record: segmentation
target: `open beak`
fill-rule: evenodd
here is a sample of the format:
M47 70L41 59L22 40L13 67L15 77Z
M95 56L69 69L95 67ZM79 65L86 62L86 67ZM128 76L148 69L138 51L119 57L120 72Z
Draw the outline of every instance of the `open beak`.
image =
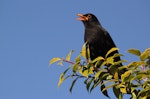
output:
M78 14L76 15L80 17L78 18L77 19L77 20L84 21L88 21L88 18L82 14Z

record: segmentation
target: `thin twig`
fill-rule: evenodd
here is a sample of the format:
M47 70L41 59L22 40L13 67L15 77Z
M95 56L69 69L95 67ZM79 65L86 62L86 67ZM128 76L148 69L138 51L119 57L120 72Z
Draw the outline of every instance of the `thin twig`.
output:
M83 78L87 78L87 77L81 75L75 74L71 75L74 76L75 76ZM94 78L93 76L89 75L88 78Z
M63 61L73 65L76 64L74 62L63 59L61 60Z

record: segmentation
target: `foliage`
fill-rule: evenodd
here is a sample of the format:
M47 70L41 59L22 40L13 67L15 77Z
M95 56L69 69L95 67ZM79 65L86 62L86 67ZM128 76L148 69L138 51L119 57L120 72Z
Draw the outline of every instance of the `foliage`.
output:
M150 52L150 48L146 49L144 52L140 52L140 50L136 49L129 49L128 52L139 57L140 61L136 61L132 62L125 66L117 67L120 63L126 62L125 60L117 61L119 62L114 62L114 58L120 56L122 56L122 54L116 54L112 56L108 57L112 52L118 50L118 48L113 48L107 52L107 53L104 58L100 56L95 59L91 61L89 57L90 57L89 49L86 49L85 43L82 48L81 53L75 58L75 62L71 62L71 56L73 52L72 49L69 53L66 58L59 58L57 57L50 60L50 65L57 62L60 66L61 65L65 62L71 65L62 73L61 74L59 79L58 86L60 86L65 80L69 78L73 79L72 83L70 87L70 91L71 93L74 86L78 79L83 79L83 81L86 86L86 88L88 92L92 92L96 87L100 87L100 91L107 97L110 98L110 97L107 91L111 88L113 89L113 92L118 99L122 99L124 94L128 94L134 99L146 99L150 98Z

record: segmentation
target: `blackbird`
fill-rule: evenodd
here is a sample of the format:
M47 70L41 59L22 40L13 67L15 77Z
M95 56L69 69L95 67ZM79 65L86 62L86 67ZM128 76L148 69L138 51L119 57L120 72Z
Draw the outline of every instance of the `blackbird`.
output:
M82 14L78 14L76 15L80 17L76 19L79 20L83 22L85 29L84 38L84 42L86 42L86 45L89 47L90 51L90 56L91 60L93 60L99 56L101 56L105 58L106 53L111 49L111 48L116 47L116 46L108 32L104 29L96 17L96 16L90 13L84 15ZM119 56L114 59L115 63L116 62L120 60L120 57ZM115 54L116 53L118 53L118 51L116 51L112 52L109 56L111 56ZM122 66L122 64L119 64L119 66Z

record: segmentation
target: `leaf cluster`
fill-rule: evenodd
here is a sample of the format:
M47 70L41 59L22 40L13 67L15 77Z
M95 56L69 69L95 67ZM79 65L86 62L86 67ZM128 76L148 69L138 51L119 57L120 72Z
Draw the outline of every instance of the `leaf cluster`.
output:
M118 99L122 99L124 94L128 94L134 99L145 99L150 98L150 69L149 71L150 65L150 48L147 49L143 52L141 52L137 49L129 49L128 52L139 57L140 61L136 61L132 62L125 66L118 66L127 60L114 61L114 58L122 56L122 54L117 53L112 56L110 56L111 53L119 49L117 48L113 48L109 50L105 56L104 58L100 56L93 60L90 60L90 52L88 47L87 49L85 44L84 44L80 53L75 59L74 61L71 61L71 58L73 51L71 50L66 57L67 58L62 58L56 57L50 60L50 65L57 62L60 66L61 65L65 62L71 65L65 69L61 74L59 79L58 86L60 86L65 80L69 78L73 79L70 88L70 92L72 92L73 88L78 80L79 79L83 79L83 82L86 86L86 88L88 92L92 92L96 87L99 87L101 92L107 97L110 98L108 91L110 88L113 89L113 92Z

